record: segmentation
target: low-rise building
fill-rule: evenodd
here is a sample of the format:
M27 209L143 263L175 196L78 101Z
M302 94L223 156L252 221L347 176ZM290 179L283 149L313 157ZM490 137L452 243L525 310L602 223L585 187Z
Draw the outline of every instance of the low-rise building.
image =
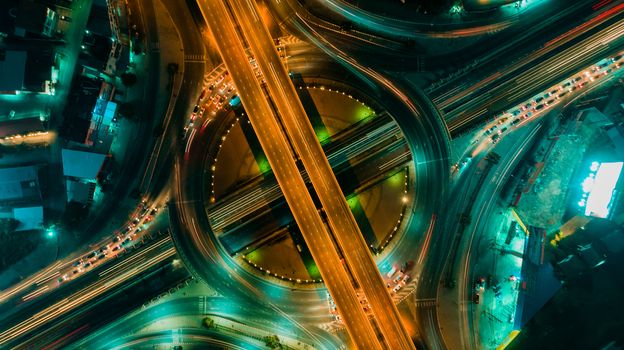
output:
M0 170L0 205L9 206L18 206L21 204L41 203L41 196L38 178L38 167L34 166L24 166L22 167L4 168Z
M86 182L95 182L100 171L106 159L107 155L90 152L86 151L66 149L62 149L63 174L67 177Z

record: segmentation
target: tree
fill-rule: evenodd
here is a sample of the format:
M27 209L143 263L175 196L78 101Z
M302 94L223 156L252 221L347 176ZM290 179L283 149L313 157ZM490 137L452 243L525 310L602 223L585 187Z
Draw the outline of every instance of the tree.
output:
M122 84L127 87L131 87L132 86L137 82L137 78L135 74L130 72L124 72L121 76Z
M273 335L269 336L265 336L263 339L267 347L271 348L272 349L282 349L282 346L279 339L277 335Z
M130 120L135 120L137 116L134 104L130 102L125 102L121 104L120 103L118 111L120 116Z
M87 205L76 201L70 201L67 206L64 214L62 218L63 227L64 226L70 229L75 229L87 218L89 210Z
M215 328L215 324L214 320L208 317L205 317L202 321L202 326L207 328L210 329Z

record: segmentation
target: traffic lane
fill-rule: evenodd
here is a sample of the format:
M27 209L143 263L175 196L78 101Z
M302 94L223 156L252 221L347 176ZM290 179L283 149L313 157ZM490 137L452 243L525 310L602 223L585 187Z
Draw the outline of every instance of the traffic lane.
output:
M456 131L483 114L488 110L490 115L513 103L512 101L519 101L530 96L532 92L545 87L553 81L561 80L573 72L580 70L580 66L586 66L611 53L615 52L623 46L624 21L618 21L606 28L542 62L541 64L530 67L519 76L509 77L505 80L497 82L496 86L489 88L486 92L474 97L465 103L446 114L450 131Z
M402 323L395 307L352 214L343 196L335 196L341 191L328 162L290 80L283 66L267 31L255 9L251 3L234 0L234 9L244 30L257 62L264 73L273 99L279 110L288 133L308 171L313 184L325 209L331 227L341 247L348 265L355 273L355 277L369 299L373 312L378 319L378 323L390 348L401 349L415 348ZM367 267L358 273L360 266ZM357 252L357 256L352 257L353 252ZM387 312L379 312L384 308ZM349 246L345 246L348 240ZM379 278L371 278L375 275ZM347 233L346 237L341 237Z
M59 287L54 289L38 298L32 299L28 302L19 302L14 307L3 309L2 317L1 328L4 329L20 323L30 318L30 319L40 311L60 302L69 295L73 295L87 287L92 286L99 281L101 272L122 264L131 259L136 259L137 256L145 256L144 250L132 250L123 255L115 256L114 259L108 259L103 263L90 270L79 279L75 279L59 285ZM150 250L156 247L161 251L171 247L170 241L168 246L163 244L168 239L165 235L148 243L144 248ZM58 283L55 278L50 283Z
M242 102L249 114L253 126L279 182L283 183L282 189L298 224L312 247L311 251L320 271L325 271L324 279L337 303L339 310L345 317L345 323L356 343L370 349L379 348L379 344L350 284L346 272L340 265L338 256L300 176L292 156L284 154L288 148L285 137L281 131L261 90L256 77L250 66L243 47L237 37L232 23L226 21L229 17L223 3L207 1L202 1L202 11L215 38L219 38L219 48L225 63L242 98Z
M49 327L26 339L21 343L12 345L14 349L60 349L68 346L83 337L117 319L129 312L141 306L144 300L148 300L166 291L172 287L182 282L189 277L186 270L172 267L171 259L145 273L143 280L123 286L94 303L90 303L57 321ZM153 282L158 280L158 288Z
M598 16L594 11L592 14L593 18L589 19L580 26L561 34L560 36L550 41L546 44L532 51L522 59L495 71L485 78L475 83L467 79L454 89L440 96L436 96L433 100L441 110L445 110L451 105L477 91L481 88L486 88L489 83L497 77L506 76L515 72L519 72L525 66L536 61L538 59L548 55L549 53L556 52L562 48L573 44L573 40L581 37L586 33L590 32L617 19L616 12L611 12L606 16L602 15ZM522 51L526 51L525 46L520 46ZM484 74L478 69L475 74ZM539 38L544 40L547 38Z
M469 344L470 348L477 347L475 334L477 332L473 330L473 316L472 311L473 305L470 301L473 281L471 259L473 251L479 245L473 244L477 235L484 231L485 226L494 209L498 193L516 164L520 161L521 157L530 146L542 125L541 122L532 124L531 128L527 128L511 148L510 146L507 152L502 155L500 163L486 175L488 177L476 201L479 205L473 208L479 208L470 232L467 246L463 251L462 259L459 263L461 268L458 272L457 280L459 285L457 302L468 303L468 306L465 311L459 310L462 322L460 323L464 329L459 333L463 335L463 344Z
M118 263L127 265L118 268L112 267L107 270L119 272L119 274L109 273L105 276L101 276L104 272L92 283L70 295L64 293L61 300L31 315L26 319L3 331L0 335L0 343L5 343L21 344L21 341L34 341L32 334L36 331L38 336L43 336L50 329L49 325L52 321L56 325L81 310L87 309L102 300L103 296L120 291L126 283L134 283L137 275L148 272L174 256L175 252L169 241L169 247L164 250L168 245L163 245L163 249L156 249L148 254L141 254L140 262L133 261L129 264L130 260L136 260L139 255Z
M74 346L81 348L87 345L94 348L101 349L110 348L117 345L117 339L121 339L129 334L137 334L147 325L166 318L186 316L213 315L219 315L237 320L245 320L246 324L263 330L267 325L266 320L274 315L258 309L248 304L222 297L196 296L181 296L177 294L171 299L154 305L150 305L124 317L117 319L80 340ZM271 323L274 334L292 334L292 328L288 325L284 325L283 320ZM337 340L324 332L317 334L328 343L334 345L326 349L339 347ZM312 342L304 336L305 341Z

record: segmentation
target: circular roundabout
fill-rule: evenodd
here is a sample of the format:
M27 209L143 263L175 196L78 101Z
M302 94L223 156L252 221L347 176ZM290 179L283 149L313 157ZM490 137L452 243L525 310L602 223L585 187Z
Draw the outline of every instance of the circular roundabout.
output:
M193 117L174 167L174 191L170 209L172 231L177 250L192 273L221 293L246 303L271 308L292 322L320 325L336 323L322 279L287 206L229 77L221 66L207 77L207 91ZM307 54L306 60L290 59L288 66L301 100L366 241L383 275L395 265L415 271L420 245L424 240L448 178L447 139L437 113L418 91L406 86L399 87L413 103L407 103L390 88L381 89L355 76L335 63ZM409 284L402 290L392 291L396 303L411 289Z

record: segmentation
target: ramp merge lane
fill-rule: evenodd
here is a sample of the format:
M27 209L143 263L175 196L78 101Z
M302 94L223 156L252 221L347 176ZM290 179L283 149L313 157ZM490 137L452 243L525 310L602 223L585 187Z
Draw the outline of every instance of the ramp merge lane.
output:
M199 6L217 45L219 51L238 91L246 111L288 204L323 278L328 289L336 303L338 310L343 317L346 328L356 346L362 349L382 349L378 340L375 332L360 304L348 274L339 257L328 231L322 221L311 197L300 174L286 139L252 69L242 43L236 32L233 22L223 2L212 0L198 0Z
M280 59L268 30L262 21L254 1L242 0L228 0L243 34L265 78L270 95L279 113L280 120L285 127L288 138L299 155L326 213L329 225L351 271L369 301L379 329L383 336L383 342L391 349L416 349L402 322L398 311L394 304L357 224L335 176L319 142L312 126L287 72Z

